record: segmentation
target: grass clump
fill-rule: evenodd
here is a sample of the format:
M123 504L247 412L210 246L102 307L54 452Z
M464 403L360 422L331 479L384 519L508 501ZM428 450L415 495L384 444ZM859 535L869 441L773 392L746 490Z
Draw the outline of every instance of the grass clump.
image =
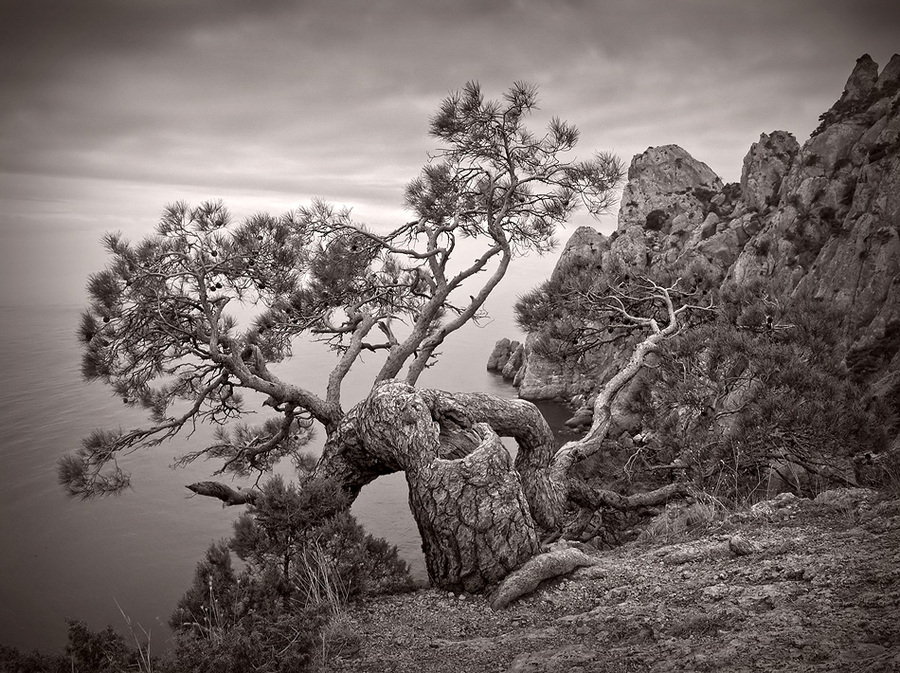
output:
M728 511L722 502L711 496L701 493L691 503L670 503L663 512L653 518L641 532L638 538L639 542L654 543L670 543L684 540L706 534L725 518Z

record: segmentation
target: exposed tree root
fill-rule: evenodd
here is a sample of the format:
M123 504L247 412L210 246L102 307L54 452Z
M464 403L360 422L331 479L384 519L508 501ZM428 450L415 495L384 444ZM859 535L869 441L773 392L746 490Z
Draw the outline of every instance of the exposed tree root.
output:
M648 507L663 504L674 498L690 495L691 490L688 484L680 483L670 484L651 491L624 496L609 490L595 488L586 482L578 479L572 479L569 483L569 496L571 500L582 507L591 510L595 510L606 507L622 511L642 507Z
M520 568L506 577L495 591L491 599L491 607L496 610L504 609L517 599L532 592L544 581L568 574L578 567L590 566L598 563L598 559L572 547L567 547L540 554L532 558Z

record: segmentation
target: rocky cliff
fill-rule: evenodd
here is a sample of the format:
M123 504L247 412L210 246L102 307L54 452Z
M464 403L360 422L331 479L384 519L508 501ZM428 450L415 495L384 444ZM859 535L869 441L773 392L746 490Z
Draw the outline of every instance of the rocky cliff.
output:
M623 267L638 275L664 265L695 269L721 283L762 281L774 301L789 302L804 298L816 298L836 308L843 317L839 327L847 365L880 396L900 400L900 56L895 55L882 72L867 54L859 59L839 100L821 116L821 124L801 147L792 134L781 131L761 135L744 159L740 184L725 184L710 168L676 145L650 148L632 160L622 198L617 230L608 237L586 227L579 228L568 241L553 276L565 275L571 267L592 268L598 276ZM566 369L539 356L533 347L540 334L532 334L518 350L501 343L492 358L519 387L520 396L527 399L563 398L579 406L616 371L632 344L612 343L593 352L590 367Z

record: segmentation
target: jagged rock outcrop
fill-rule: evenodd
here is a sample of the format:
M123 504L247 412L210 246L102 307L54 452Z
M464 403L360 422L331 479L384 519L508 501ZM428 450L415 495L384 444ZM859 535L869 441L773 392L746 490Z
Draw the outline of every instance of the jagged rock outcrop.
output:
M887 400L900 399L900 57L896 54L882 71L867 55L858 61L839 100L821 116L822 123L802 148L791 134L779 131L761 135L744 159L740 184L725 185L708 167L674 144L650 149L633 158L622 199L617 230L609 238L588 228L579 228L567 243L553 276L578 268L605 274L618 267L640 273L650 267L694 268L719 282L762 280L773 298L788 302L805 297L820 299L839 309L844 318L840 327L849 368ZM531 334L525 344L523 365L515 375L521 396L532 400L558 396L582 406L599 386L614 374L633 344L627 342L600 346L592 355L590 367L567 371L544 360L533 348L540 335Z
M519 396L525 399L534 400L564 399L569 401L590 390L593 383L587 380L580 369L562 367L557 363L550 362L535 353L535 347L538 335L533 334L528 336L524 345L523 360L519 370L514 377L519 390ZM553 272L554 278L566 274L568 266L595 266L598 270L602 268L603 258L609 249L609 239L590 227L580 227L575 231L566 244L559 262Z
M775 131L771 135L763 133L758 143L753 144L744 159L741 180L742 201L750 211L763 212L778 202L782 183L800 148L798 143L792 134L781 131Z
M660 147L651 147L643 153L634 157L628 172L628 181L623 192L619 216L619 229L627 231L633 227L652 231L682 229L691 221L695 223L703 203L709 197L703 191L718 192L722 189L722 181L707 165L694 159L683 149L674 144Z

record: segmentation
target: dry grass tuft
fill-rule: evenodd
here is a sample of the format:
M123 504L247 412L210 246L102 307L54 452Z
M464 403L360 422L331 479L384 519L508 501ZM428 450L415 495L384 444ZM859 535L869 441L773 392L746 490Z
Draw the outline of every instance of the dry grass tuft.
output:
M691 504L670 504L665 511L655 517L639 536L639 541L646 542L663 542L670 543L675 541L689 538L707 532L723 519L728 510L721 501L709 495L701 494Z

